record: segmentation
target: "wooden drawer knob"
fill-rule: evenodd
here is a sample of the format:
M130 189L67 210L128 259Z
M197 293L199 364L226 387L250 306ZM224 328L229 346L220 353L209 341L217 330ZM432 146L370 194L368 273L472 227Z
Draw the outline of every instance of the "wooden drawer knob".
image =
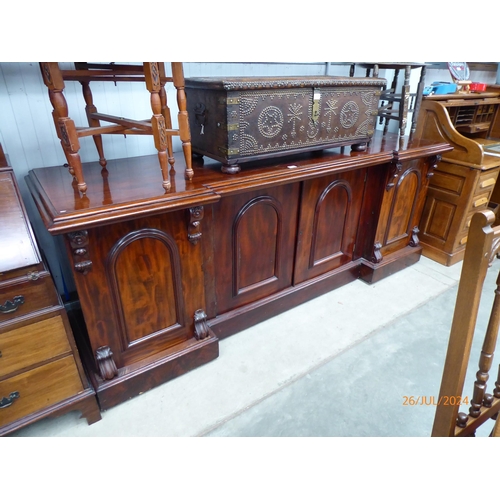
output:
M488 203L488 199L487 197L483 197L475 201L474 202L473 206L476 208L480 206L484 205Z
M485 188L495 184L495 182L496 182L494 178L489 178L480 183L480 188Z

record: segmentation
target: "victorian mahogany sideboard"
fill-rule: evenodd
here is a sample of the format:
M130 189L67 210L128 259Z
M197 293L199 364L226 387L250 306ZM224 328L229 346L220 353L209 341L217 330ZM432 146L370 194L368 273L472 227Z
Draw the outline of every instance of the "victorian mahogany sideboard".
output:
M421 220L421 241L424 255L444 265L452 265L463 259L470 225L473 214L488 207L491 200L500 204L500 186L497 181L500 170L500 93L495 92L465 94L431 95L423 99L415 137L437 141L446 140L454 149L444 154L443 158L431 180Z
M421 253L417 230L428 183L441 155L451 150L447 142L413 141L376 133L366 151L354 152L339 148L247 163L239 174L222 174L218 161L193 159L194 179L184 179L182 154L175 158L180 173L171 171L171 192L165 193L161 185L155 156L110 160L105 171L97 162L85 165L88 190L83 196L62 167L50 167L31 170L26 180L49 233L64 235L88 334L79 340L101 408L106 409L217 357L218 340L355 279L374 282L419 260Z
M0 145L0 435L4 435L42 418L61 414L73 410L79 410L90 424L101 418L95 394L86 377L65 310L49 272L41 256L32 232L13 171L8 165Z

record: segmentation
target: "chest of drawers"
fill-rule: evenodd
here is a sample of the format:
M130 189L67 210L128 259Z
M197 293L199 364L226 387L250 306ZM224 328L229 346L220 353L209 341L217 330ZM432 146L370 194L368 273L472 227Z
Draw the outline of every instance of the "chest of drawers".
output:
M500 140L500 95L496 92L463 94L433 95L423 99L415 136L432 140L444 138L454 148L445 154L430 181L420 223L420 239L424 255L446 266L450 266L462 260L464 256L471 219L474 213L487 208L490 202L500 203L499 191L500 187L497 182L500 170L500 158L498 151Z
M29 224L12 169L7 166L4 156L0 154L0 435L5 435L44 417L53 416L78 409L90 425L101 418L94 390L90 387L83 369L66 312L47 268L40 255Z

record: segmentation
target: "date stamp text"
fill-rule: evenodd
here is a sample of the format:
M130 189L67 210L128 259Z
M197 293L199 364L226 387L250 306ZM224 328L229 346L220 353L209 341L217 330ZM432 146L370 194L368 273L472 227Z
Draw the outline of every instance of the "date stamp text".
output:
M455 406L464 404L465 405L469 405L469 396L460 397L462 396L442 396L438 397L430 396L403 396L403 406Z

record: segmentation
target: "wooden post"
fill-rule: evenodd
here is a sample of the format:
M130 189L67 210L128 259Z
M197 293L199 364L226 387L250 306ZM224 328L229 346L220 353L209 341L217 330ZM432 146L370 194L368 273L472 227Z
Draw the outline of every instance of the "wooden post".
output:
M178 62L172 62L171 65L172 69L173 83L177 90L177 99L179 111L178 115L179 127L179 133L182 144L186 165L185 175L186 179L190 180L194 177L194 172L192 168L191 145L191 141L188 117L187 108L187 102L186 98L184 76L182 63Z
M151 104L153 115L151 121L153 134L154 138L155 146L158 151L158 156L163 178L163 187L167 192L171 186L168 173L167 156L167 135L165 123L165 119L162 113L162 106L160 94L161 85L160 82L160 74L159 67L157 62L143 62L146 86L151 95Z

